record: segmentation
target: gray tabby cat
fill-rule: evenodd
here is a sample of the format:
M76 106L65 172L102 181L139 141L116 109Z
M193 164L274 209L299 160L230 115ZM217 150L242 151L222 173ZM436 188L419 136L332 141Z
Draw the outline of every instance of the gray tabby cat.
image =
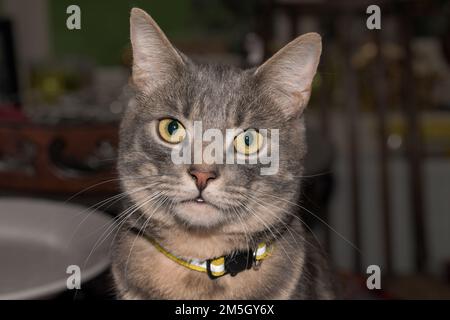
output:
M324 258L295 213L300 190L299 180L303 172L302 163L306 151L303 112L310 96L311 85L321 55L321 37L315 33L306 34L294 40L257 69L241 70L230 67L197 64L175 49L151 17L139 8L131 11L131 40L134 58L132 80L136 92L124 116L120 131L120 150L118 166L122 187L127 196L127 209L121 216L126 227L121 227L115 242L112 268L117 296L123 299L325 299L334 298L331 281ZM272 128L279 129L279 169L276 175L260 175L261 164L190 164L175 165L171 159L172 150L192 129L193 121L202 121L203 129L215 128L224 132L229 128ZM204 261L223 256L228 263L237 261L234 266L227 264L228 273L219 277L211 276L211 260L204 273L187 267L179 261ZM255 258L259 243L264 243L269 254L259 262ZM242 252L252 256L249 262L243 258Z

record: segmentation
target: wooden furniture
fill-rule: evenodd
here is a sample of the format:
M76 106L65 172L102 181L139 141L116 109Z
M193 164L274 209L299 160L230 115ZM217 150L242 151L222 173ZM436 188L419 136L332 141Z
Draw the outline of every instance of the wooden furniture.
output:
M82 191L86 194L101 193L111 193L117 190L115 167L118 129L116 125L65 125L47 126L24 123L17 123L13 124L0 124L0 189L11 191L71 194Z

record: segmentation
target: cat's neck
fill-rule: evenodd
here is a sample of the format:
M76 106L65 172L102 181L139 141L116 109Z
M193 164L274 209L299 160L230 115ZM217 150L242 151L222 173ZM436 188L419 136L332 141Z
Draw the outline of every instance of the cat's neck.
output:
M277 233L269 232L269 230L261 230L250 233L225 227L216 228L209 230L197 230L181 225L175 224L165 225L154 222L147 224L145 231L146 235L156 240L163 248L179 257L200 259L201 260L208 259L229 254L235 251L242 250L255 249L259 243L263 242L268 243L274 243L285 234L287 224L285 222L279 226L273 226L277 229Z

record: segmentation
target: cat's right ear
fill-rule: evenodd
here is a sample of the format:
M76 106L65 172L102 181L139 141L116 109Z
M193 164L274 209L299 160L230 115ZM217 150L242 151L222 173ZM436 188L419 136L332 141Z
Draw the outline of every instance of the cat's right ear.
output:
M165 35L153 19L144 11L134 7L131 12L130 23L130 34L133 53L133 64L132 77L134 85L140 90L150 92L155 88L166 81L176 73L177 69L184 65L183 58L171 44Z
M322 49L321 38L319 34L315 33L309 33L299 37L292 41L279 51L255 71L255 75L259 80L259 82L262 87L262 91L270 95L288 117L293 117L301 115L308 102L311 92L312 82L317 70Z

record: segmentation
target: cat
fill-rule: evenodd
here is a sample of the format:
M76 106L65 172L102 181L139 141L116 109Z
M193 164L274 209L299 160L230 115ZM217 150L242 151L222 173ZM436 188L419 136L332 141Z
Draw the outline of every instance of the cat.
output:
M321 52L321 37L315 33L309 33L296 38L258 68L242 70L233 67L196 63L174 48L154 20L141 9L133 8L131 12L130 27L133 54L132 83L135 92L121 122L118 167L122 188L126 196L126 211L119 217L122 223L114 244L112 270L116 294L119 299L331 299L335 297L332 278L324 256L295 213L301 185L302 163L306 151L303 112L310 97L312 81L317 69ZM191 133L193 121L201 121L204 129L218 129L222 132L229 128L242 128L241 132L230 147L248 157L263 144L269 144L257 133L260 128L279 129L279 168L276 174L262 175L260 170L263 164L229 164L201 163L174 165L171 156L172 152Z

